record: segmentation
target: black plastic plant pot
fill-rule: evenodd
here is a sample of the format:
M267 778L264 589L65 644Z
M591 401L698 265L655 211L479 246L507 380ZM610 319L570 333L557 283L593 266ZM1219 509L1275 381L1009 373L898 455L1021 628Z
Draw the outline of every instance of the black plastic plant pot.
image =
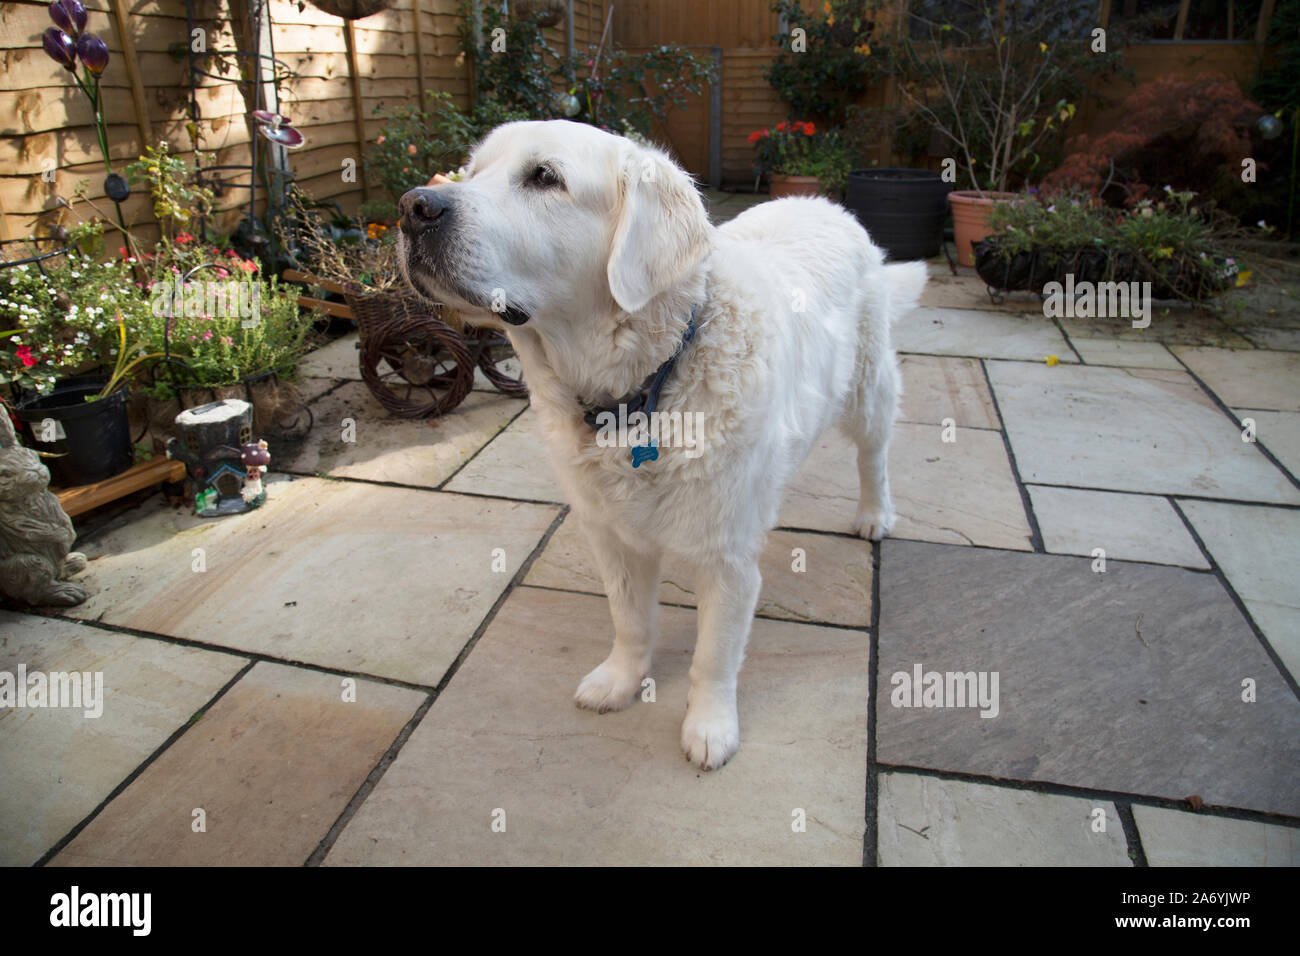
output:
M130 467L133 458L125 390L121 389L102 399L87 401L104 387L101 383L61 385L45 396L28 396L15 410L25 427L31 448L58 457L43 457L42 461L50 469L52 484L57 487L71 487L100 481L120 473Z
M941 180L939 172L922 169L895 168L867 169L850 171L847 182L845 206L852 211L877 245L884 249L889 261L927 259L938 255L941 248L943 226L947 212L947 195L952 187Z

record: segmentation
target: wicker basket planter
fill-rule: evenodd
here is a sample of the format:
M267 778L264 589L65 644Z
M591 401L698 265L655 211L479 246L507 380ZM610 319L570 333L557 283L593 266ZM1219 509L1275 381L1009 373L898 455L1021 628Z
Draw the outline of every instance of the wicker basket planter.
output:
M1152 262L1127 252L1115 252L1100 248L1065 249L1037 248L1027 251L1007 252L1002 241L995 237L988 237L974 247L974 263L977 274L991 289L999 292L1024 290L1040 293L1049 282L1065 283L1067 275L1073 275L1073 283L1130 282L1152 282L1151 298L1201 301L1220 294L1233 287L1237 269L1221 257L1208 257L1204 260L1187 256L1174 256Z

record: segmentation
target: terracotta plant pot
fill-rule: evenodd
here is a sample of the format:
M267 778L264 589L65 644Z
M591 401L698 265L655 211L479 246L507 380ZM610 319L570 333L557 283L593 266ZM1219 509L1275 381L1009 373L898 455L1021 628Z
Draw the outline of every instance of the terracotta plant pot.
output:
M821 194L821 186L820 181L817 177L801 176L789 176L774 174L770 177L769 193L771 200L791 196L817 196Z
M1017 198L1015 193L987 191L982 194L975 191L953 191L947 195L952 209L954 224L954 237L958 253L958 263L965 266L974 266L973 246L983 240L989 233L988 218L994 201Z

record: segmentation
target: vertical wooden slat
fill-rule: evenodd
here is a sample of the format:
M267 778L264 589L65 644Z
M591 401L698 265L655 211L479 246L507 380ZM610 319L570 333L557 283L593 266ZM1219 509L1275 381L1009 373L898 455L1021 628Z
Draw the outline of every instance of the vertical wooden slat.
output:
M128 16L124 0L111 0L114 22L122 52L129 84L131 88L135 115L140 137L141 153L151 144L152 134L141 75L133 38L128 29Z
M346 20L344 24L346 54L349 66L349 82L353 107L354 127L359 160L365 149L366 139L355 31L353 20ZM369 199L370 195L363 164L358 161L357 172L361 188L363 200Z
M1265 43L1268 33L1272 15L1274 10L1275 4L1274 0L1263 0L1256 28L1255 41L1257 45L1261 45Z
M421 0L412 0L412 13L414 28L414 49L416 60L416 75L419 107L423 109L426 104L426 82L425 65L423 51L421 14Z
M716 45L712 50L716 74L716 78L710 87L709 114L709 180L711 188L720 189L722 182L722 118L723 99L722 92L724 56L722 47Z
M1189 14L1191 0L1181 0L1179 11L1176 22L1173 39L1176 41L1182 41L1187 19Z
M1099 25L1104 29L1108 28L1111 10L1112 0L1101 0L1099 16Z

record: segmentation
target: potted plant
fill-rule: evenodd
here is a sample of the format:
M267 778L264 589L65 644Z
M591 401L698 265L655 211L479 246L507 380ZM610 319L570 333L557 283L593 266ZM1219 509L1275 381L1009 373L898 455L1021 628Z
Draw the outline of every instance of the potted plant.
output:
M994 201L1012 198L1012 181L1047 171L1048 156L1059 148L1062 130L1075 114L1074 100L1086 90L1088 73L1117 70L1122 63L1118 31L1110 31L1106 56L1092 56L1086 43L1060 37L1062 23L1077 22L1095 6L1076 0L1047 0L1037 3L988 4L972 0L947 6L943 23L930 20L921 12L909 12L907 32L900 46L898 90L909 111L909 120L953 152L943 162L954 181L959 176L972 187L949 192L959 263L972 265L972 246L988 233L988 215Z
M761 177L765 173L769 176L770 194L773 199L789 196L838 195L843 187L851 165L850 152L839 129L820 129L812 122L799 121L783 122L772 129L764 128L750 134L749 141L756 148L756 174Z
M1199 301L1219 294L1239 283L1240 269L1230 246L1240 231L1210 204L1197 203L1195 194L1165 187L1163 199L1145 198L1126 212L1109 208L1078 189L1047 195L1034 191L1018 195L1014 201L993 203L990 219L991 233L975 247L975 270L993 291L1041 291L1051 281L1071 290L1082 283L1120 283L1151 282L1151 298Z
M26 264L0 270L0 310L9 326L0 342L0 382L9 385L18 418L25 424L29 443L46 455L55 485L74 486L103 480L130 467L133 457L125 387L132 373L153 359L140 333L141 299L132 271L133 260L112 260L102 263L71 250L62 265L38 269Z

